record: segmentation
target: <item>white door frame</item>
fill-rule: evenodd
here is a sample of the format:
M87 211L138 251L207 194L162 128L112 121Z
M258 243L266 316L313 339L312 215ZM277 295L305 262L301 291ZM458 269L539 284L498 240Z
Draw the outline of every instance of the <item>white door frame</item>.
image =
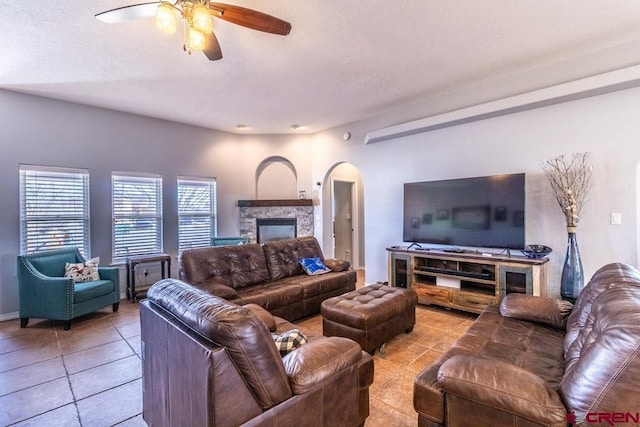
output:
M335 220L334 212L335 212L334 200L335 188L335 182L351 183L351 207L352 229L352 268L357 269L360 267L360 253L359 248L360 232L359 215L358 192L358 188L357 181L353 180L331 177L330 179L331 221L331 226L333 227ZM332 241L331 245L332 251L332 257L335 257L335 230L332 228Z

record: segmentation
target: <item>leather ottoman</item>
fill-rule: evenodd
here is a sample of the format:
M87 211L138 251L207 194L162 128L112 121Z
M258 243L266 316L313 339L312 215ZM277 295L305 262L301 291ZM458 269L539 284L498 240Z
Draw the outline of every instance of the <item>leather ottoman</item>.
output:
M410 333L415 325L415 307L417 303L417 294L412 290L378 284L373 284L323 301L321 305L321 312L323 319L323 335L328 336L339 336L349 338L359 343L362 349L371 354L389 340L402 332Z

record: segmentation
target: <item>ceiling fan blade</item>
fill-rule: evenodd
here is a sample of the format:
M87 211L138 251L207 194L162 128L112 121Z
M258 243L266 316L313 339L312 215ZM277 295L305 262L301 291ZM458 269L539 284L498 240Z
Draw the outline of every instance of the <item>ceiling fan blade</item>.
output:
M117 23L125 21L155 16L158 6L162 2L158 1L152 1L154 2L149 2L125 6L99 13L95 15L98 20L109 23Z
M206 34L205 44L205 48L203 52L209 60L213 61L217 60L222 59L222 54L220 46L216 36L213 32L209 32L211 33Z
M288 35L291 29L291 24L273 16L247 8L220 3L209 2L209 6L211 10L211 14L229 22L252 29L278 35Z

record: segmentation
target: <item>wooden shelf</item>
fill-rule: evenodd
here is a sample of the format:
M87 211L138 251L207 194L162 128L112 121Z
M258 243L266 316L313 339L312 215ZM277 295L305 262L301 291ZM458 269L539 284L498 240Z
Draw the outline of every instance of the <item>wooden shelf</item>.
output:
M525 293L546 296L546 267L547 259L531 259L524 257L493 256L489 257L473 252L467 253L448 253L437 251L410 250L403 248L389 248L389 283L393 286L400 286L414 289L418 295L418 302L422 304L433 304L478 313L482 312L488 305L497 304L508 293Z

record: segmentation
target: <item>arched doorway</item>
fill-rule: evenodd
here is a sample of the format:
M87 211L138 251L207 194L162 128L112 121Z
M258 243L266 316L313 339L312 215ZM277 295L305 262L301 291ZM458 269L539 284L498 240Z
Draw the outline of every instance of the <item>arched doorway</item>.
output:
M326 174L323 187L323 200L328 201L323 206L323 231L324 251L328 256L350 261L354 269L364 269L364 198L363 184L361 175L357 167L349 163L340 163L333 166Z

